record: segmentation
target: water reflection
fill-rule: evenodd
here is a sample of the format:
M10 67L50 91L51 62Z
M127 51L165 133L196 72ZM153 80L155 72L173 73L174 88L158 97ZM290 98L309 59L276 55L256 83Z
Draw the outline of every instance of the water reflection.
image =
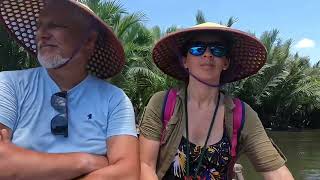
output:
M304 177L301 179L310 180L319 180L320 178L320 170L318 169L310 169L306 170L302 170L300 177Z
M294 176L296 180L320 180L320 130L307 130L309 131L297 132L268 132L269 136L273 139L283 152L286 156L288 160L287 165L290 170ZM241 157L240 160L241 164L245 167L245 172L244 172L246 180L250 180L263 179L260 175L254 171L254 169L246 157Z

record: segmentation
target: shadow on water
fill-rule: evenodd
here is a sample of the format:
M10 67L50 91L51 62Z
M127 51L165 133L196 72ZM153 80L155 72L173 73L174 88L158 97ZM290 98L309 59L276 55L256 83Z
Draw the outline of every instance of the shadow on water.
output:
M288 160L286 165L290 170L296 180L320 180L320 130L305 130L307 131L295 132L290 132L272 131L268 132L269 136L273 139L280 148L287 158ZM257 180L262 179L262 176L255 172L254 168L249 161L245 155L240 158L240 163L243 165L245 178L247 180Z

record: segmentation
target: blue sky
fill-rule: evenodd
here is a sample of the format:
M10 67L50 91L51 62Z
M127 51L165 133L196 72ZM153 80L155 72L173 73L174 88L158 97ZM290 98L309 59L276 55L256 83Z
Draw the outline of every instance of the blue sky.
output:
M266 30L278 29L280 32L279 37L283 40L287 40L291 38L293 42L292 50L302 56L310 56L312 64L320 60L320 0L259 0L120 0L120 3L130 12L141 12L145 13L148 19L145 23L148 27L159 25L163 30L175 24L179 27L189 27L195 25L195 16L198 10L202 10L205 16L207 21L216 22L227 22L228 18L232 16L238 18L238 22L232 27L245 31L249 31L255 33L258 37Z

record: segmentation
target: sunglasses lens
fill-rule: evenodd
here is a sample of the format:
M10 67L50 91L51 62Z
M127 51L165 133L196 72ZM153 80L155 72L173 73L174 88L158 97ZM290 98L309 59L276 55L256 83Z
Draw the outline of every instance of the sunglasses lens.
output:
M204 44L200 42L192 45L189 49L189 53L195 56L200 56L204 54L205 52L207 47L209 47L211 52L213 56L220 57L226 56L227 52L227 50L225 46L219 44L213 43L215 44L211 43Z
M53 95L52 95L51 99L51 103L52 107L60 113L66 113L66 103L67 101L66 94L60 92L58 93L57 93Z
M65 114L61 114L56 116L52 119L51 124L51 128L52 134L57 135L64 135L66 138L68 135L68 122L67 118Z
M203 46L195 45L197 46L193 46L189 49L189 53L195 56L199 56L203 54L205 52L206 48L207 47Z
M51 105L59 114L54 117L53 118L51 121L51 130L52 134L57 135L63 135L66 137L68 137L68 127L67 108L67 92L63 91L64 92L59 92L52 95L51 100Z
M221 46L214 46L210 47L210 50L212 54L213 55L217 57L222 57L226 55L226 51L227 52L225 47Z

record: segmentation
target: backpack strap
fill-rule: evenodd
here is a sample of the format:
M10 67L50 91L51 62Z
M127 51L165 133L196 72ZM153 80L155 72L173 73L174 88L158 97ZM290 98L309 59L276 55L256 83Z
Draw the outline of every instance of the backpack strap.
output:
M176 104L177 90L173 89L169 89L166 94L164 98L164 102L162 108L162 115L161 119L163 124L161 132L161 144L163 144L164 137L165 135L165 131L167 130L167 126L172 115L174 111L175 105Z
M232 157L236 157L238 148L238 144L240 136L241 130L243 129L245 118L245 111L244 104L240 99L236 98L232 101L234 101L235 107L233 114L233 129L231 142L232 144L231 149L231 153Z
M245 108L244 104L240 99L236 98L232 100L234 101L235 107L233 111L233 128L231 140L231 152L232 160L230 163L229 169L228 169L230 177L229 175L230 180L234 174L233 173L233 169L235 162L236 164L238 149L238 143L240 138L241 132L243 128L245 120Z

